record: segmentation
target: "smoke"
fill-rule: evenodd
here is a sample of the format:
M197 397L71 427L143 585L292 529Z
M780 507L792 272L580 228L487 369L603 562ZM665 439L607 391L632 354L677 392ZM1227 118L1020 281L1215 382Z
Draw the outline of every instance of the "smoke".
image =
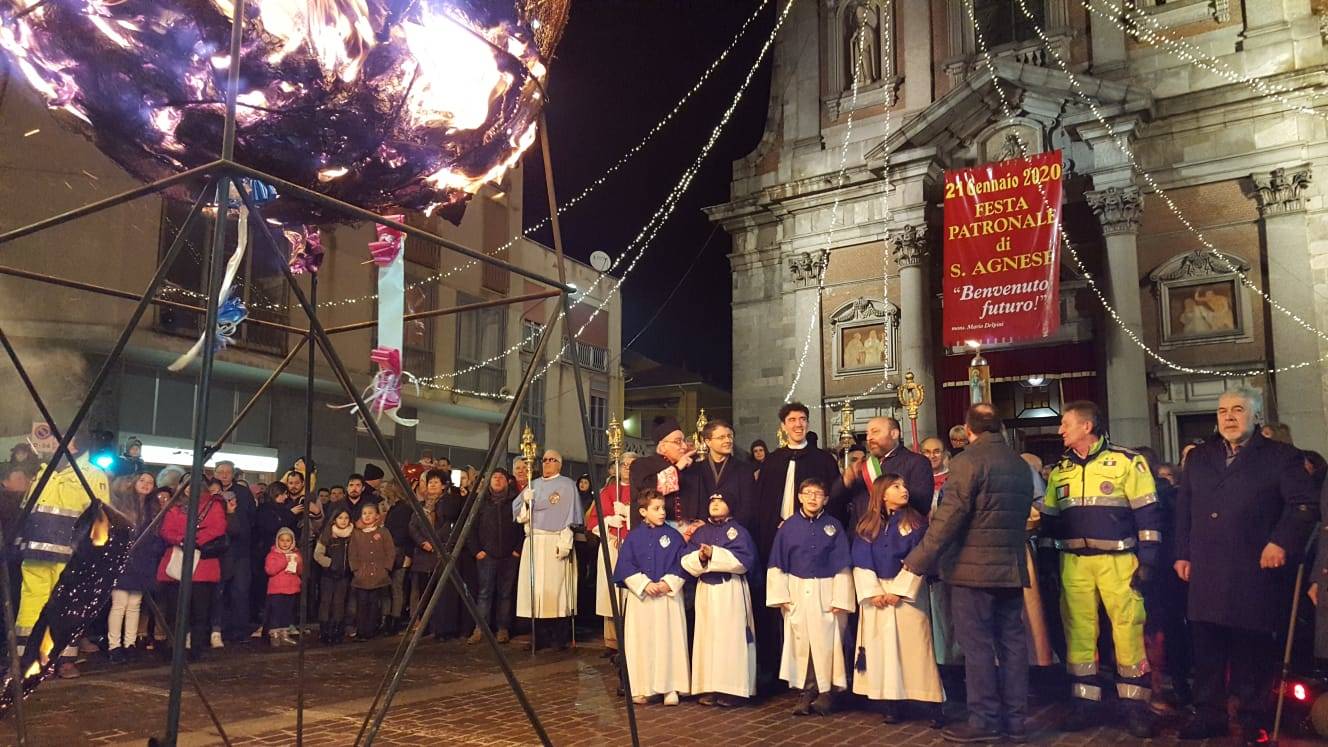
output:
M49 347L49 341L40 340L35 344L14 343L22 364L58 426L63 429L69 424L86 394L91 378L88 359L85 354L66 348ZM34 423L43 419L38 408L8 357L0 355L0 401L8 404L0 410L0 438L28 436ZM90 425L100 425L96 406L85 421ZM105 400L105 392L100 399Z

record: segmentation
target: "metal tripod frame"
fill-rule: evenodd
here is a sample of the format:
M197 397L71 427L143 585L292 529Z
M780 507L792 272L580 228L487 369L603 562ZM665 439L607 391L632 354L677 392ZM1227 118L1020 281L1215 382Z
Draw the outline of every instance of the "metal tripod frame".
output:
M319 320L316 307L298 283L262 211L238 181L244 177L275 186L284 197L314 203L346 219L372 222L548 286L546 291L405 315L407 321L555 297L563 299L557 316L542 329L530 361L485 458L480 474L488 474L500 460L555 324L570 324L571 288L567 283L544 125L541 129L559 278L554 279L266 173L234 160L242 24L234 23L231 31L225 119L220 157L211 162L25 226L0 233L0 246L171 188L201 180L204 184L144 292L137 294L10 267L0 267L0 274L30 279L95 294L136 301L129 320L93 380L74 417L61 434L33 387L28 390L58 439L57 449L22 507L20 527L63 458L74 464L69 447L148 307L157 305L204 313L203 334L209 338L216 325L227 225L222 213L215 222L205 262L206 306L198 307L157 297L194 221L212 193L219 213L225 210L233 188L251 214L262 245L272 253L308 322L307 329L252 318L245 322L298 335L297 342L213 444L206 442L206 427L215 354L212 344L204 344L199 367L193 423L193 462L186 511L186 526L173 649L167 717L161 744L174 746L179 736L183 681L188 668L184 648L193 575L199 505L205 465L307 344L309 358L306 407L307 429L311 434L315 374L314 354L319 350L346 395L352 399L391 474L403 488L410 484L330 338L332 334L373 327L374 320L325 329ZM445 583L451 583L470 612L538 738L545 745L553 744L490 628L480 622L474 601L457 571L459 553L476 522L479 507L488 488L487 481L476 487L470 509L445 542L427 520L422 523L440 561L430 580L432 590L426 606L413 612L421 622L397 650L361 729L364 745L373 744ZM575 376L590 470L597 474L574 331L564 327ZM305 635L301 635L295 742L302 745L304 698L303 655ZM622 679L632 744L640 744L631 694L624 668ZM7 640L11 664L18 662L13 613L6 594L3 613L10 632ZM192 671L189 676L224 742L226 735ZM26 744L26 727L20 696L14 707L19 745ZM416 517L424 518L423 508L408 488L405 497ZM616 595L612 595L616 625L622 641L622 618ZM27 381L19 356L4 340L16 368ZM243 18L246 0L236 0L232 18ZM76 464L73 468L90 497L95 497ZM312 473L312 440L308 440L305 460ZM307 616L307 603L302 593L300 615L302 625ZM602 509L595 500L595 509L603 526Z

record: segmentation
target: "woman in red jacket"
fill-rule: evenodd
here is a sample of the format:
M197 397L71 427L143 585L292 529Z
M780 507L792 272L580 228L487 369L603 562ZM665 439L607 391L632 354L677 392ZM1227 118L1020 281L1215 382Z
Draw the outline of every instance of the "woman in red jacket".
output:
M210 612L215 586L220 580L221 571L219 556L224 550L215 541L226 536L227 518L224 503L219 496L205 492L200 498L197 523L196 544L189 609L190 659L197 659L209 644ZM181 497L167 510L158 533L167 546L158 566L157 578L165 604L163 611L168 617L168 622L173 629L180 586L180 577L184 559L183 546L187 524L186 504L188 488L180 492Z

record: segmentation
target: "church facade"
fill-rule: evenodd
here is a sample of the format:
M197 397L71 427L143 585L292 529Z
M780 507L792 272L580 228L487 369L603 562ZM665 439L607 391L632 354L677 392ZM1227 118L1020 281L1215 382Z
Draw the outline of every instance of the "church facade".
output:
M1059 295L1060 327L1044 339L982 349L991 371L992 396L1021 448L1046 456L1059 453L1058 416L1064 402L1091 398L1107 410L1112 438L1122 445L1151 445L1172 460L1185 442L1212 433L1216 400L1226 389L1247 384L1265 392L1265 420L1287 423L1301 448L1324 449L1328 340L1328 247L1323 194L1328 136L1315 89L1328 82L1324 51L1328 2L1304 0L954 0L827 0L794 4L777 41L766 131L755 152L734 164L730 201L707 211L733 237L734 410L741 437L774 439L778 407L790 396L809 405L823 446L838 440L840 402L852 399L859 434L874 414L906 415L897 393L909 371L927 394L916 421L922 438L960 423L969 398L968 366L974 352L941 344L942 188L944 172L1051 150L1061 150L1065 175Z

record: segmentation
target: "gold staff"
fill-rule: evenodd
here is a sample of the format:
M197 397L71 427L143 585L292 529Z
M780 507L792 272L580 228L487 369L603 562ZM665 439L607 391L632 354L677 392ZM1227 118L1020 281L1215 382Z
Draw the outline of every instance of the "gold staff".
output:
M905 407L910 421L913 440L913 451L919 451L919 442L917 426L917 421L920 408L925 400L926 393L924 386L916 382L913 371L907 371L905 375L905 382L899 389L897 394L900 404Z

